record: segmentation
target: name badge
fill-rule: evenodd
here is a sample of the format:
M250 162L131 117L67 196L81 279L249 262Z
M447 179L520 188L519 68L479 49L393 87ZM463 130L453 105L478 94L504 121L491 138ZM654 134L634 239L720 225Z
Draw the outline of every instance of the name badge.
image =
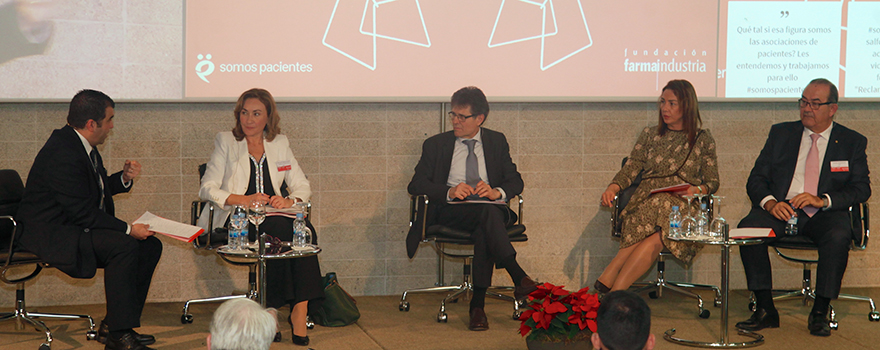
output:
M831 172L847 172L849 171L848 162L847 160L844 160L840 161L831 161L830 164Z
M287 171L292 169L291 162L288 160L284 160L286 161L282 161L276 162L277 171L281 172L283 171Z

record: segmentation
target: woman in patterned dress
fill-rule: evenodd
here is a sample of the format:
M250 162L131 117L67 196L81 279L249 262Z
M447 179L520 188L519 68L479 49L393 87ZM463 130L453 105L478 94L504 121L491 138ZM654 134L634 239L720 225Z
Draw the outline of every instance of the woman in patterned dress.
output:
M702 129L696 94L692 85L687 80L672 80L663 89L659 101L658 126L645 128L639 137L627 161L601 196L601 205L610 207L616 194L631 184L638 174L642 172L642 181L621 213L623 221L619 251L595 283L594 289L603 293L610 291L627 289L652 266L660 251L665 247L679 259L689 264L701 247L695 244L668 240L669 220L672 206L686 207L686 201L681 195L710 194L716 192L719 187L715 142L708 130ZM651 195L652 190L684 183L690 184L687 190L676 193L664 192Z

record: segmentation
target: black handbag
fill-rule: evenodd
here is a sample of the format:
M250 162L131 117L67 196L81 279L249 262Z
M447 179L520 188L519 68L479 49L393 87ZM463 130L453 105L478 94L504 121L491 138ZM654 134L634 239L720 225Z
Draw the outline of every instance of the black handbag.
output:
M335 272L329 272L322 278L324 287L325 298L322 303L313 308L310 307L309 314L310 318L317 324L327 327L339 327L348 325L356 322L360 318L360 313L357 307L355 299L344 290L339 284Z

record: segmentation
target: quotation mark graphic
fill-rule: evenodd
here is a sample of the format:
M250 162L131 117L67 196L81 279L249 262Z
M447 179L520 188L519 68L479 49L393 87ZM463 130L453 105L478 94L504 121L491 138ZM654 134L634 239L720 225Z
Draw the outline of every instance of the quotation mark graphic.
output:
M789 11L780 11L781 17L782 18L787 18L789 15Z
M211 53L204 56L202 54L198 54L197 59L201 61L195 66L196 73L199 78L207 83L210 83L205 76L212 74L215 68L214 64L210 61L212 58Z

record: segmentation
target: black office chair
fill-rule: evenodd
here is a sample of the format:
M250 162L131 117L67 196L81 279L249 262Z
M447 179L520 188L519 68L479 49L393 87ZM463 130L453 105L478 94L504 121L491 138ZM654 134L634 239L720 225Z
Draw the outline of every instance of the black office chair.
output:
M698 301L698 314L700 318L708 318L711 314L709 310L705 309L702 297L698 294L689 291L686 289L709 290L715 291L714 306L718 308L721 304L721 293L719 287L711 285L669 281L665 280L665 263L666 257L674 257L671 252L664 248L659 254L657 262L657 276L656 280L647 282L637 282L633 283L633 287L639 287L634 291L638 293L646 290L650 290L648 295L652 299L656 299L662 296L664 288L695 299ZM642 174L640 172L630 186L618 192L614 199L611 220L611 233L612 237L617 238L621 236L622 224L621 212L625 208L641 181ZM710 195L704 198L710 211L710 221L712 212L713 202ZM625 157L620 165L623 166L628 159Z
M439 280L442 281L443 271L442 256L464 259L462 284L450 286L439 286L406 290L402 294L399 304L399 311L409 311L410 305L406 298L409 293L439 292L454 292L449 294L441 301L441 305L436 318L437 322L447 322L446 302L457 302L459 298L473 290L471 271L473 253L463 253L446 249L445 244L452 244L457 246L474 244L470 232L460 231L441 225L433 225L426 228L426 218L429 202L428 197L424 195L411 196L411 209L410 226L418 225L421 232L422 242L430 242L438 253L440 258L438 270ZM518 222L509 228L507 232L511 242L526 242L529 238L524 234L526 227L522 225L523 215L523 202L522 195L517 195ZM492 297L511 302L514 308L513 319L518 319L521 314L519 303L511 296L494 292L498 290L512 291L514 287L498 287L494 286L489 288L487 295Z
M782 293L773 297L773 301L794 298L802 298L803 306L815 300L815 293L812 288L811 265L818 263L818 259L808 259L787 255L784 250L805 251L817 251L818 247L810 238L802 235L791 236L781 235L778 239L767 244L774 248L778 256L786 260L803 264L803 275L802 288L798 290L773 290L774 293ZM869 206L867 202L849 208L853 238L850 250L866 250L869 238ZM873 322L880 322L880 312L876 311L873 299L869 297L847 294L840 294L837 299L844 300L868 301L871 310L868 315L869 320ZM829 305L830 313L830 319L829 326L833 329L838 329L838 324L833 307ZM754 312L756 305L753 293L750 298L749 308Z
M210 201L200 200L194 200L191 204L191 224L196 226L200 215L206 205L208 205L209 219L208 230L192 242L194 248L210 251L214 251L227 243L227 237L228 231L224 228L213 228L214 211L214 207L209 205ZM193 322L193 315L188 312L190 305L197 303L221 302L232 299L243 298L257 299L256 268L256 262L242 262L229 260L218 254L222 258L231 264L239 266L247 266L249 270L248 276L249 282L249 291L245 294L231 295L187 300L183 308L181 318L181 323L186 324ZM201 180L206 170L206 164L201 164L198 168Z
M45 313L28 311L25 302L25 283L38 275L43 268L51 267L33 253L15 247L15 236L19 226L14 217L21 201L24 190L20 175L14 170L6 169L0 171L0 259L3 263L0 273L0 281L12 285L16 285L16 294L15 311L8 313L0 313L0 321L16 320L16 329L23 329L22 321L27 322L46 335L46 341L40 345L40 350L50 350L53 339L52 335L45 323L37 318L84 319L89 322L89 329L86 333L86 340L94 340L97 335L92 317L88 315ZM11 272L14 268L33 266L33 271L23 277L13 278Z

